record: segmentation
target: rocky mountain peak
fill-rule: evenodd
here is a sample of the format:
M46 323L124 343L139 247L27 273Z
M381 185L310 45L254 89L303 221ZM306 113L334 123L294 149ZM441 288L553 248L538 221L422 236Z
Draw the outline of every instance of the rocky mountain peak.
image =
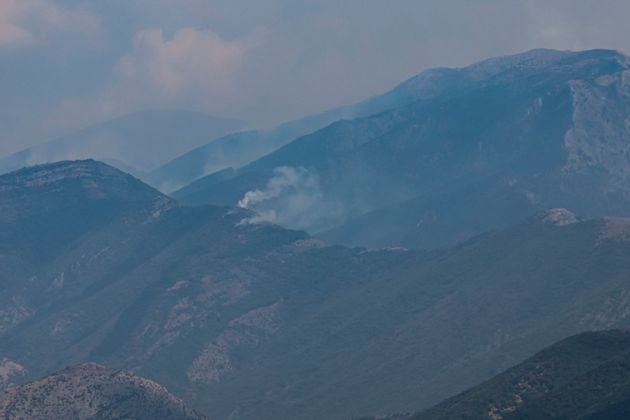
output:
M86 363L71 367L35 382L11 388L0 394L0 418L18 418L41 419L64 418L86 419L90 418L113 419L123 418L146 419L203 419L159 384L123 371L111 369L94 363Z
M145 200L149 198L165 197L162 194L130 175L104 163L90 159L85 160L65 161L28 167L9 173L0 176L0 194L16 196L45 191L66 192L71 189L81 189L96 198L121 198L132 201Z
M511 55L496 57L484 60L474 64L466 68L471 73L480 77L487 77L506 70L543 68L547 67L556 63L562 59L573 54L569 51L561 51L549 49L534 49L522 53Z
M100 180L105 180L109 183L124 181L129 184L134 178L127 174L104 163L90 159L86 160L65 161L28 167L0 176L0 191L5 191L9 188L15 189L24 188L34 188L45 187L71 180L85 180L94 182Z
M86 178L98 176L113 176L118 173L115 169L105 164L89 159L91 160L63 161L50 164L44 164L27 167L21 169L4 175L0 179L7 183L9 179L15 187L24 186L45 186L65 179L80 178Z
M137 203L146 207L151 211L163 211L176 205L174 201L130 175L104 163L92 160L80 160L78 161L66 161L29 167L0 176L0 221L12 221L59 210L68 207L71 203L79 201L84 204L105 202Z

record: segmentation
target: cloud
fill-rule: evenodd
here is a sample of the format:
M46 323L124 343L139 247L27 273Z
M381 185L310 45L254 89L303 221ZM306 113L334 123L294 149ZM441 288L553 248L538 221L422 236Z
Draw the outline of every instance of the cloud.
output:
M65 132L142 109L161 108L186 109L222 116L230 116L231 106L243 98L239 79L247 53L256 46L256 39L252 37L227 40L210 30L185 27L177 30L169 37L163 29L148 29L135 31L129 45L122 56L118 55L109 70L111 78L99 91L92 95L63 98L42 123L65 128L60 132Z
M32 44L46 44L57 36L72 34L80 34L82 39L102 36L102 30L100 20L94 15L84 10L62 8L53 0L0 0L0 47L17 46Z
M249 47L248 42L224 40L212 31L189 28L184 28L176 31L172 38L165 38L162 30L155 29L139 31L134 38L132 51L121 59L117 66L117 72L125 82L148 84L148 89L155 89L160 93L171 95L199 91L207 95L223 95L233 90L246 52Z

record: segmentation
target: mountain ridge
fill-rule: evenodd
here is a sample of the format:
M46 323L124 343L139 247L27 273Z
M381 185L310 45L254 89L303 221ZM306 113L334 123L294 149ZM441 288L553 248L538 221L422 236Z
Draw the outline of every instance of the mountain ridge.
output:
M252 209L275 217L274 222L308 231L328 241L353 246L427 248L451 245L489 229L506 226L534 212L551 207L569 207L588 217L625 216L630 195L625 182L630 164L625 156L627 129L624 121L630 98L625 76L630 68L629 58L613 50L591 50L577 53L538 51L482 62L467 68L434 71L458 78L445 83L453 88L384 113L353 120L339 122L301 138L236 171L226 179L204 183L204 178L172 195L184 203L234 205L247 194L260 191L265 198L253 204ZM289 180L278 178L276 171L285 167L303 175L295 178L293 184L270 195L275 184ZM297 202L301 217L285 210Z
M180 189L205 176L212 176L215 172L242 167L270 153L296 139L340 121L366 117L379 114L419 100L429 99L451 89L448 83L456 79L455 75L461 74L466 68L434 68L422 72L396 85L388 91L349 105L338 107L282 124L270 130L233 133L202 146L176 158L151 172L147 177L147 181L164 191L170 193ZM492 74L498 72L505 58L497 58L478 62L467 68L476 68L476 73ZM552 50L534 50L511 57L512 62L533 62L536 58L530 56L538 54L551 56L566 53ZM455 82L465 86L467 82L464 78ZM473 74L467 77L473 80L480 76Z
M561 338L586 330L618 328L629 326L625 282L629 272L630 226L626 219L583 220L560 208L533 215L517 225L483 234L454 247L429 252L353 249L323 243L303 233L252 220L252 211L227 207L188 207L175 205L160 213L154 208L165 196L113 168L114 173L105 190L149 191L141 202L118 201L121 207L109 207L71 178L47 185L36 195L22 195L28 201L47 191L57 200L46 207L32 220L56 220L56 205L71 213L72 234L54 229L59 223L0 223L0 283L4 287L0 302L0 378L5 386L35 379L68 366L88 361L129 370L163 384L198 410L216 418L292 418L353 417L362 413L392 413L426 408L506 369ZM62 168L94 166L93 173L103 171L101 163L61 163ZM24 230L39 241L21 240ZM94 205L100 211L74 211Z
M167 161L200 145L230 132L243 128L244 123L236 120L214 117L198 112L173 109L149 109L128 114L99 123L94 124L84 128L27 148L5 157L0 157L0 173L6 173L27 166L64 160L73 160L90 158L103 160L127 172L132 172L136 175L142 175Z
M40 419L65 418L86 419L90 418L109 419L131 418L139 420L144 419L201 420L205 418L193 411L159 384L119 370L109 369L94 363L85 363L80 365L71 367L31 383L10 388L0 393L0 414L5 418L19 418Z

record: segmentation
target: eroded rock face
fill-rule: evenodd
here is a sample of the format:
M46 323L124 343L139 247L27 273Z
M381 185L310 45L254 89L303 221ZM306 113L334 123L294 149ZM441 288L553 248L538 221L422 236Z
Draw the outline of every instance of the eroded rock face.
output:
M574 80L569 82L573 103L572 127L567 131L565 138L565 145L568 156L566 164L563 169L566 175L574 172L581 173L593 168L599 168L607 172L611 181L616 181L609 187L620 188L627 191L627 185L623 182L630 177L630 144L628 140L630 133L630 118L627 111L627 105L630 99L630 69L610 75L603 76L595 80Z
M563 208L556 208L548 210L544 213L542 219L543 223L551 225L560 226L564 226L579 222L579 220L575 214L568 210Z
M12 385L14 380L16 380L22 377L26 371L24 367L18 363L7 358L0 358L0 389L7 387Z
M626 241L630 241L630 218L606 218L605 221L604 226L601 232L600 241L612 239Z
M233 352L243 348L255 346L274 335L280 328L279 312L283 303L279 301L274 304L254 309L234 319L228 323L228 328L217 338L206 346L202 353L197 356L188 369L187 374L190 381L194 383L204 383L209 384L220 381L224 376L234 370L234 365L231 360Z
M175 397L159 384L123 371L109 369L96 364L89 363L72 367L30 384L14 387L0 393L0 417L5 418L52 419L112 419L131 418L139 420L151 420L155 419L190 420L203 418L185 405L181 400ZM0 367L0 380L3 372Z
M24 303L19 302L14 299L7 305L4 308L0 309L0 337L7 333L34 315L34 310Z

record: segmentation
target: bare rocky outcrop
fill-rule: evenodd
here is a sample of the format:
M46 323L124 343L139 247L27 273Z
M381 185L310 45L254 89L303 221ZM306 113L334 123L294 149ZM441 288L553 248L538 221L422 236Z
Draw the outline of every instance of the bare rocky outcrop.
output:
M564 226L579 222L578 217L572 212L566 209L562 208L553 208L543 213L542 219L543 223L550 225L560 226Z
M160 419L195 420L204 418L186 406L182 401L171 394L162 386L154 382L123 371L114 370L92 363L88 363L69 368L40 380L29 384L11 388L0 394L0 418L54 419L126 419L147 420Z
M605 221L604 227L601 232L600 241L608 240L612 239L624 241L630 241L630 218L606 218Z
M12 385L14 380L23 376L26 370L22 365L5 357L6 358L0 358L0 389Z

